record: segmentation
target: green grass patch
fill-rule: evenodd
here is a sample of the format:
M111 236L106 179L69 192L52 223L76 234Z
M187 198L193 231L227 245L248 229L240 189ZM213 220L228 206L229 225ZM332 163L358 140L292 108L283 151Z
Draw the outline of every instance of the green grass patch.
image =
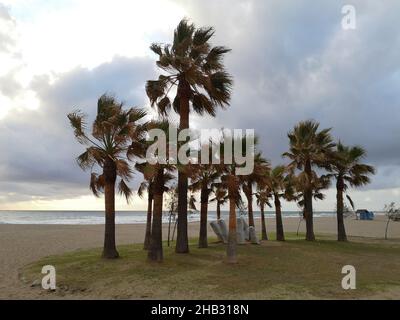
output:
M146 253L139 244L118 247L121 258L116 260L104 260L100 258L101 249L96 249L72 252L58 256L47 257L25 267L23 271L23 277L28 285L35 280L41 280L41 267L48 264L55 266L57 273L57 285L60 289L52 293L42 293L57 296L97 298L202 299L344 299L389 297L400 299L400 242L373 241L359 238L347 243L340 243L328 236L318 236L319 241L309 242L303 240L303 235L287 234L285 242L263 241L261 245L253 245L249 244L238 246L238 264L230 265L225 262L225 245L211 242L208 249L198 249L195 241L191 241L190 254L176 254L173 247L164 246L164 262L160 264L148 262ZM344 265L353 265L357 271L357 290L342 290L341 283L342 277L341 270Z

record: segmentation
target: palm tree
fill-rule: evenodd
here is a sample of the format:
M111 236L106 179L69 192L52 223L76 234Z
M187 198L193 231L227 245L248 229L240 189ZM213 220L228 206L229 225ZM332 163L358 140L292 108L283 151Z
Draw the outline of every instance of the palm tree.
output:
M290 175L291 183L291 187L288 188L286 194L287 200L292 201L296 201L298 206L302 209L303 213L303 217L305 218L305 201L303 189L304 181L293 175ZM325 200L326 196L322 192L330 187L330 175L326 175L324 174L319 177L314 181L313 186L312 198L317 201L320 200ZM296 194L296 189L300 190Z
M223 186L228 190L229 208L229 227L228 238L227 253L228 263L237 263L237 253L236 246L237 248L236 227L236 209L238 202L240 198L240 181L236 174L236 168L234 164L230 165L226 165L224 169L224 173L222 174L221 179Z
M213 183L218 179L220 175L215 166L211 164L197 164L191 166L193 170L190 175L191 181L190 190L194 191L200 191L200 201L201 205L200 210L200 226L199 239L198 248L208 248L207 233L207 219L208 209L209 197L212 191Z
M293 131L289 132L288 136L290 144L290 151L282 154L291 160L289 167L293 172L297 169L302 170L298 177L302 182L302 189L304 193L304 200L306 224L306 240L311 241L315 240L313 225L313 189L318 177L317 173L312 168L316 168L326 167L329 162L330 157L332 153L332 149L335 145L330 134L330 129L325 129L318 131L319 127L318 123L312 120L308 120L300 123L295 126Z
M293 174L288 176L289 180L289 184L286 187L285 195L285 199L289 201L295 201L300 209L301 209L300 218L297 230L297 236L300 228L301 221L305 219L306 215L305 214L305 201L303 188L304 182L298 177ZM326 195L321 192L330 187L330 175L322 175L313 182L313 189L312 198L317 201L318 200L324 200Z
M152 105L156 105L160 114L167 115L172 107L180 116L179 130L189 129L189 115L191 110L201 115L205 113L215 117L217 107L224 107L229 105L232 85L232 78L225 70L223 63L223 56L231 50L221 46L212 47L209 42L214 34L213 27L197 28L184 18L175 29L173 44L152 44L150 49L160 57L156 65L167 73L160 75L158 80L146 82L146 91ZM178 170L178 224L176 253L189 253L187 229L187 210L188 176L183 167ZM173 87L177 87L177 93L172 103L168 95Z
M153 217L152 226L150 236L150 243L148 253L148 261L163 262L162 233L162 214L163 210L164 176L164 167L160 165L147 165L147 174L154 180L154 184L153 193L154 191Z
M162 224L163 202L163 197L165 192L168 191L167 183L174 178L170 173L173 169L171 165L156 164L154 165L147 165L146 171L146 175L150 176L154 181L153 191L154 195L153 214L153 218L150 239L150 243L148 253L148 261L163 262L162 234Z
M266 172L265 178L265 182L267 186L267 191L273 199L275 208L276 218L276 239L279 241L285 241L284 231L283 226L281 204L281 198L287 198L287 193L291 186L290 176L286 174L288 169L283 165L275 166L272 170Z
M215 183L213 186L214 199L213 197L210 201L211 202L216 202L216 207L217 219L220 220L221 218L221 206L223 206L228 200L228 196L227 191L221 183Z
M272 206L269 202L270 194L265 184L261 182L260 181L257 185L257 192L256 194L257 204L260 208L261 213L262 239L263 240L268 240L267 230L266 225L265 214L264 210L266 205L270 207Z
M344 207L343 194L348 190L349 186L354 187L359 187L367 184L371 181L368 175L376 173L374 167L361 163L362 159L366 156L366 152L362 147L358 146L349 147L344 145L339 141L336 147L336 151L331 161L330 171L331 171L336 180L336 187L337 193L336 197L337 201L337 217L338 237L338 241L347 241L347 238L344 223L343 215ZM351 204L354 203L347 194L347 196Z
M144 250L148 250L150 247L151 232L152 214L152 210L154 194L153 187L154 189L154 181L153 177L148 176L146 177L145 173L145 169L148 163L144 162L135 164L135 169L139 172L143 174L145 180L140 183L138 190L138 197L143 198L145 192L147 192L147 212L146 227L144 243Z
M236 208L242 207L243 203L240 191L241 181L239 177L236 173L236 169L240 166L234 161L230 164L225 164L223 156L225 154L224 150L226 146L225 141L220 143L220 155L222 156L221 163L217 168L221 175L220 178L220 183L216 185L220 188L227 190L227 195L229 202L229 222L228 233L227 256L227 262L231 264L237 263L237 237L236 233L237 227L237 221ZM236 143L232 138L231 146L235 145ZM234 139L240 139L239 137Z
M249 226L255 227L254 221L253 210L253 196L254 194L253 190L253 186L258 183L263 179L265 172L271 168L268 161L262 157L261 152L256 152L254 159L254 168L252 173L248 175L244 176L240 176L241 186L242 184L242 189L246 197L247 201L247 208L248 214ZM258 143L258 139L255 139L254 142L255 148Z
M162 121L153 121L148 124L148 129L160 129L167 135L166 155L166 159L159 158L155 164L146 164L143 171L144 173L145 179L153 181L152 189L154 202L153 205L153 217L150 240L150 244L148 252L148 260L155 262L163 262L162 233L163 195L169 190L168 183L174 179L172 173L175 169L175 167L168 163L169 155L168 156L169 144L174 142L168 137L170 123L165 120ZM156 154L155 157L162 157Z
M138 123L147 115L145 111L135 108L131 108L127 110L123 110L123 104L118 102L114 97L104 95L99 98L97 106L97 115L93 124L91 136L86 133L85 115L78 111L68 114L68 118L72 127L73 127L75 136L79 143L87 146L87 150L77 158L78 165L84 170L92 169L96 165L102 168L102 174L98 175L92 171L91 174L90 187L95 196L99 196L102 191L105 195L105 232L103 253L102 257L110 259L119 257L115 242L115 188L117 177L120 177L118 188L119 193L124 195L128 202L132 194L131 190L126 183L131 178L132 174L131 170L127 161L126 156L130 157L143 154L142 144L146 130L146 125Z

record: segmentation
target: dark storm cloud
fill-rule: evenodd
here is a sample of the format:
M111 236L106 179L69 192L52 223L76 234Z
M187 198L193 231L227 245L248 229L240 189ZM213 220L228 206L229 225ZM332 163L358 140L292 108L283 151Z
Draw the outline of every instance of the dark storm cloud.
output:
M320 122L322 127L333 127L333 135L347 144L360 144L368 150L368 161L378 167L378 174L370 188L398 187L400 172L400 128L398 124L400 117L400 38L398 14L400 7L399 1L352 1L357 13L357 30L346 31L341 28L342 15L341 10L344 3L337 1L239 1L236 6L227 1L189 1L190 17L199 25L214 25L217 31L215 43L228 45L233 50L227 59L227 67L235 78L235 90L230 111L219 113L215 123L225 127L227 123L238 128L254 128L259 136L262 150L275 164L283 161L280 156L287 148L287 131L299 121L311 118ZM209 122L201 125L209 127Z

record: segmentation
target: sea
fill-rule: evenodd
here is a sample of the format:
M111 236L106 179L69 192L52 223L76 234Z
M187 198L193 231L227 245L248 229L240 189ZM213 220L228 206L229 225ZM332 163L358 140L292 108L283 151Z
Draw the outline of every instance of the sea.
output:
M0 212L0 224L16 224L39 225L96 225L105 224L104 211L10 211L4 210ZM116 224L145 224L147 215L146 211L116 211ZM299 219L300 215L300 211L286 211L282 213L284 217L296 218ZM322 212L315 212L313 217L333 217L336 213L326 211ZM200 221L200 215L198 212L188 213L188 222ZM216 218L216 211L209 211L208 216L209 222ZM267 219L275 217L275 213L271 211L267 211L265 214ZM163 222L166 223L169 221L169 216L168 212L163 212ZM221 212L223 218L227 219L229 214L228 210ZM259 218L261 213L257 211L254 214L255 218ZM172 216L172 221L175 219ZM239 211L237 214L240 215Z

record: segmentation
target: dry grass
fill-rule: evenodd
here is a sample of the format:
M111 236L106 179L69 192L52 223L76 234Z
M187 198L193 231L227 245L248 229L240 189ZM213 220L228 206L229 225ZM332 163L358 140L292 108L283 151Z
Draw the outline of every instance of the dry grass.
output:
M142 249L142 245L132 245L118 247L122 258L114 261L106 261L99 258L101 250L97 249L73 252L59 256L48 257L26 267L23 273L27 284L41 277L40 271L42 266L47 264L54 265L57 271L57 284L60 289L52 293L42 293L56 298L103 298L156 299L328 299L387 298L400 299L400 241L387 242L362 238L354 238L348 243L338 243L333 238L320 236L318 241L312 243L302 240L303 236L289 235L286 242L266 241L259 246L247 244L239 247L239 263L235 265L225 264L225 248L223 244L212 243L208 249L198 249L193 241L190 255L175 255L173 248L164 247L165 262L161 264L151 264L146 261L146 253ZM341 270L344 265L354 265L357 271L357 289L346 291L341 288Z

